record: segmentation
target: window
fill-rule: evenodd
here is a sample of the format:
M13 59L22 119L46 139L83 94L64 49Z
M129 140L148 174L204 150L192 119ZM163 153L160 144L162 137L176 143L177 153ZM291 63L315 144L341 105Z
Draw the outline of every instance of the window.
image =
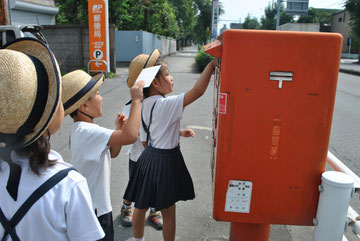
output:
M16 39L15 34L13 30L4 30L6 31L2 30L4 31L0 31L0 46L2 46L8 42L12 41L12 40Z
M342 22L342 18L338 18L338 22Z
M4 44L3 39L4 39L3 36L3 32L0 32L0 47Z
M9 42L15 40L16 38L15 34L13 30L6 30L6 42Z

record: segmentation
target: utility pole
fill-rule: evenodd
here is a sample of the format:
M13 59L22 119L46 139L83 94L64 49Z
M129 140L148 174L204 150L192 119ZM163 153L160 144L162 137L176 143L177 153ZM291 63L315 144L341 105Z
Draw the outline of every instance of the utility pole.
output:
M1 0L0 11L0 25L10 25L10 13L8 7L8 0Z
M276 29L274 30L277 30L279 26L280 20L280 10L281 0L277 0L277 14L276 25Z

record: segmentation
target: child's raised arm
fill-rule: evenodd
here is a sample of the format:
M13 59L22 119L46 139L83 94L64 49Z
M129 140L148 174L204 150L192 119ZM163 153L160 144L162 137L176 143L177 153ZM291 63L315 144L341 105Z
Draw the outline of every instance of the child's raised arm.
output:
M130 90L132 100L130 112L129 117L124 127L119 130L115 130L111 136L109 141L107 145L111 147L112 146L117 146L126 145L134 143L137 139L140 126L141 114L140 115L141 109L141 102L143 98L143 86L145 85L145 81L141 81L134 84L134 85Z
M196 82L193 88L186 92L184 96L184 101L183 106L185 107L193 102L203 95L209 83L209 81L214 70L216 65L216 60L212 60L206 67L199 78Z

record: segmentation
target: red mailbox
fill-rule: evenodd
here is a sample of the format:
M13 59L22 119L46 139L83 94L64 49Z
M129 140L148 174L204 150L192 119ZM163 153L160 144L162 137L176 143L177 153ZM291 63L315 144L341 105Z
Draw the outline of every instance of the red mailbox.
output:
M312 221L316 214L321 176L325 169L341 52L342 38L341 34L327 33L238 30L226 30L217 41L205 46L205 51L219 58L215 74L214 92L213 131L212 179L213 183L213 216L216 220L236 223L261 224L313 225Z

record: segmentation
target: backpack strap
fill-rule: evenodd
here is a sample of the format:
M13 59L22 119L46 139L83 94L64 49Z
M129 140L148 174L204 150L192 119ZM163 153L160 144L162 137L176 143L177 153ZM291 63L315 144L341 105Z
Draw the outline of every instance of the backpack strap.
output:
M0 207L0 221L5 230L4 234L1 241L5 241L7 236L10 235L13 241L17 241L21 239L19 239L16 233L15 227L21 220L33 205L35 203L52 188L67 176L70 171L75 170L72 166L71 168L64 169L58 172L50 178L33 192L30 196L22 205L13 216L10 221L6 218L3 212Z
M147 145L151 146L151 143L150 128L152 120L152 116L155 105L157 101L155 101L151 109L150 116L149 124L147 127L143 119L143 114L142 116L143 110L143 109L142 107L141 114L142 125L144 129L147 134L147 139L146 141ZM150 144L149 142L150 139Z

